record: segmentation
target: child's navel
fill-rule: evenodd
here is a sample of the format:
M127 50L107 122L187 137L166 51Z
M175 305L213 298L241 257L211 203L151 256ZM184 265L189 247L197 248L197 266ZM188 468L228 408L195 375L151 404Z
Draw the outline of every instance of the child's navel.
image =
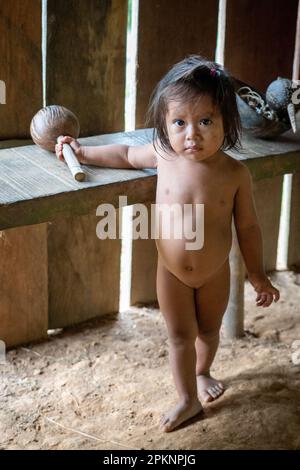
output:
M191 266L187 266L186 265L185 270L190 271L194 270L193 269L193 267Z

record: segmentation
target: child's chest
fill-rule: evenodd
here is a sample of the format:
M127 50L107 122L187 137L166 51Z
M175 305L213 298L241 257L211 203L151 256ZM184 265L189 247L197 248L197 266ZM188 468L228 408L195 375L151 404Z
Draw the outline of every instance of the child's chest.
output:
M206 205L207 207L216 211L232 210L234 202L234 198L237 190L237 185L233 173L229 171L212 171L206 169L202 171L197 170L193 172L191 171L161 171L158 173L157 196L157 202L169 204L195 204L197 203Z

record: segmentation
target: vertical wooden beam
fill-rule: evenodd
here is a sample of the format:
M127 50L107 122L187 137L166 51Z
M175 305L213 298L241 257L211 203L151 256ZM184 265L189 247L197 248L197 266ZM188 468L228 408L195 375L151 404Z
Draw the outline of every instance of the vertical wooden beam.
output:
M141 128L145 126L145 119L150 97L155 85L159 81L172 65L181 60L186 56L192 54L199 54L214 60L216 45L218 17L218 0L203 0L199 3L192 0L157 0L153 1L145 0L139 0L138 30L137 80L136 103L136 128ZM154 295L156 291L156 270L157 254L154 240L134 240L132 248L132 266L131 303L137 303L155 300Z
M0 339L4 341L8 347L40 339L47 336L48 318L48 282L47 263L46 224L37 225L7 230L0 233L0 257L1 261L0 278Z
M283 8L282 0L265 0L261 2L254 2L250 0L227 0L224 57L224 64L234 76L247 83L254 86L264 92L269 84L279 76L291 78L293 59L293 54L298 0L290 0L288 8ZM258 212L261 221L265 250L265 265L267 269L275 269L281 205L280 201L282 184L282 177L269 181L262 181L255 184L255 189ZM228 305L232 315L231 323L236 325L237 332L242 321L242 305ZM232 267L233 271L240 272L241 259L236 255ZM272 197L275 193L275 200L269 198L264 199L264 206L261 202L261 197L267 192L267 188L272 189ZM231 280L237 284L231 288L240 293L240 276ZM236 297L236 302L241 304L242 294ZM239 253L237 247L233 246L233 251ZM274 52L270 54L270 43ZM275 229L271 221L275 221ZM232 241L234 245L238 242Z
M288 5L284 5L282 0L265 0L261 1L245 0L227 0L225 51L225 66L229 68L233 75L245 82L251 84L264 92L271 81L275 80L278 76L291 78L292 70L296 24L298 0L289 0Z
M291 201L290 224L289 231L288 250L288 254L287 265L289 269L294 269L299 271L300 267L300 173L295 173L297 174L293 174L292 184Z
M62 2L47 0L47 41L46 100L47 104L61 104L72 110L78 117L81 128L81 136L124 130L126 46L127 20L127 0L66 0ZM119 301L120 255L120 240L97 240L95 230L97 218L93 215L58 221L51 225L48 232L49 256L49 290L50 294L49 315L51 327L62 326L114 311L118 311Z
M81 128L81 136L100 134L124 129L125 70L126 60L127 0L65 0L61 3L54 0L47 0L47 54L46 77L46 98L47 104L59 104L71 109L78 117Z
M156 84L168 70L174 64L190 54L200 54L210 59L214 59L216 44L218 16L218 0L202 0L198 2L191 0L182 1L178 0L139 0L138 32L137 81L136 108L136 128L144 127L145 116L152 91Z
M262 231L264 254L264 262L266 271L272 271L276 270L277 252L278 238L279 234L280 214L282 192L283 176L277 176L277 177L260 180L254 182L254 195L259 223ZM273 198L269 198L271 194Z
M133 240L132 259L132 264L131 271L132 269L131 286L130 301L131 305L144 304L155 302L157 298L156 289L157 252L155 241L151 239L151 205L149 202L146 206L148 210L148 239L141 239Z
M244 294L245 270L245 266L241 255L234 224L232 224L232 229L233 241L230 253L229 262L230 260L230 294L227 308L223 320L222 329L225 337L230 339L242 337L244 333Z
M1 35L0 48L0 80L5 83L5 89L1 89L5 96L5 104L0 104L0 139L23 138L30 137L29 126L32 117L42 105L42 67L41 44L41 0L14 0L14 2L0 1L0 31Z
M293 175L292 174L291 191L290 222L289 231L287 265L288 268L299 270L300 268L300 196L300 174L298 173ZM300 2L299 0L298 8L297 25L295 39L293 70L293 80L299 80L300 72Z
M112 240L99 240L96 235L96 226L100 219L94 215L70 218L58 220L48 224L48 248L49 270L49 328L58 328L81 322L107 313L118 312L119 308L120 264L120 243L118 239Z

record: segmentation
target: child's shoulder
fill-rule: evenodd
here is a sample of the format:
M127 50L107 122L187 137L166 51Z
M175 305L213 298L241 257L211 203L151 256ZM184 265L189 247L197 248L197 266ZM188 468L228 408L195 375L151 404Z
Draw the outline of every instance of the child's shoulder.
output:
M228 168L229 169L238 174L243 175L249 173L249 169L248 168L243 162L232 157L224 153L223 154L225 158L224 159L225 164Z

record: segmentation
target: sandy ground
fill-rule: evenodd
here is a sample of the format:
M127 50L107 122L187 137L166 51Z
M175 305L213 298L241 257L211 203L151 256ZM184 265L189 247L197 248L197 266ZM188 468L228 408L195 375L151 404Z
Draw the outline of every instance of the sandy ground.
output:
M300 275L289 271L272 274L273 281L281 289L282 301L266 310L255 307L255 295L250 286L246 284L246 335L241 339L232 341L222 338L212 373L224 381L227 387L226 393L214 403L205 406L205 414L203 418L175 432L166 434L158 429L159 416L177 401L169 366L166 331L161 315L156 308L133 308L128 312L87 323L52 336L45 342L18 348L7 353L6 363L0 365L1 382L0 387L1 406L0 417L0 448L5 449L205 449L300 449L300 363L300 344L297 350L292 348L293 341L300 340Z

